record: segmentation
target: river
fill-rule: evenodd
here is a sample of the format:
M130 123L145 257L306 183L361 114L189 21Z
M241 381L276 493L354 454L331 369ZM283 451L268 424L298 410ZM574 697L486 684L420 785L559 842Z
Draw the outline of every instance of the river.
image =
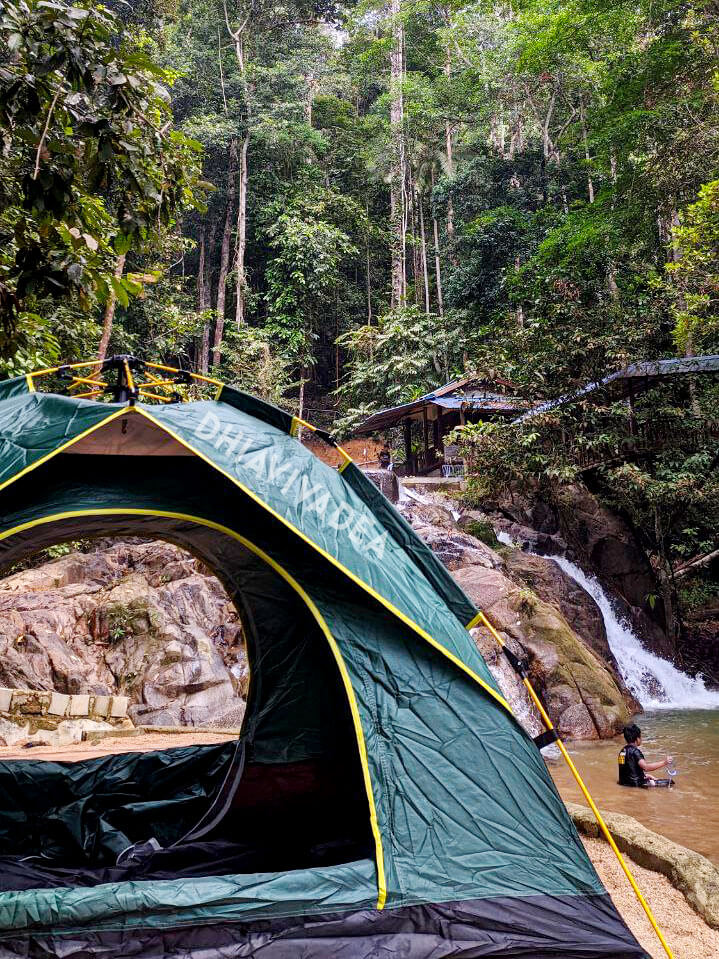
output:
M649 761L671 754L674 760L676 786L672 789L647 790L622 788L617 783L617 755L624 741L620 738L610 741L567 744L568 748L600 809L630 814L646 826L705 855L719 865L719 691L707 689L701 676L691 677L644 648L631 626L617 615L608 596L599 582L564 557L551 557L562 569L591 595L602 613L609 643L625 683L643 706L645 712L635 719L643 730L642 750ZM551 760L548 765L563 798L568 801L585 802L564 762Z
M674 757L676 787L669 789L628 789L617 785L617 755L624 742L622 738L597 742L571 742L566 745L600 810L630 814L651 829L706 856L719 866L719 712L711 710L692 710L663 709L647 711L635 719L642 729L642 750L649 761L663 758L668 752ZM562 797L568 801L586 803L565 763L561 759L548 761L548 766Z

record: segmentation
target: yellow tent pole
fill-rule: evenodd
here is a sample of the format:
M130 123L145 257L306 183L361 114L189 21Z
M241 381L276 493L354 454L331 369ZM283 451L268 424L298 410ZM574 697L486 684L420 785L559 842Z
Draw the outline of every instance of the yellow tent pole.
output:
M650 907L644 897L630 869L621 853L588 789L561 739L557 736L556 743L561 753L593 813L601 830L614 853L648 919L669 959L674 959L672 951L659 927ZM548 731L557 731L526 674L522 679L530 697L540 714ZM503 649L505 642L483 612L479 611L476 620L484 625Z

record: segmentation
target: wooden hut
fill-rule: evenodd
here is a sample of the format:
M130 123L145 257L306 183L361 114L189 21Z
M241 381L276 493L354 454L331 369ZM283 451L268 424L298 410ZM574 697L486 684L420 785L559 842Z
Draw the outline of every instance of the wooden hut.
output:
M452 467L453 451L445 446L445 436L456 427L465 423L489 420L511 421L532 408L533 404L518 395L518 388L507 380L474 374L452 381L413 401L380 411L367 418L355 431L357 435L367 435L386 431L399 426L403 427L405 450L405 468L397 470L405 475L425 475L435 472L449 471ZM419 453L415 448L419 440Z

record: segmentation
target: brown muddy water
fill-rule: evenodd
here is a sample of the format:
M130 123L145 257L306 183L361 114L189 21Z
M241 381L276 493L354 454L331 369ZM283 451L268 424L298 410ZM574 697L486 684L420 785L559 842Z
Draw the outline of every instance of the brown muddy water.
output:
M635 789L620 787L617 783L617 755L624 741L621 737L615 740L583 743L568 743L567 747L600 810L629 814L649 828L704 855L719 866L719 710L658 710L644 713L635 720L642 728L642 750L648 761L664 758L667 753L673 756L676 786L671 789ZM587 804L562 758L548 761L548 767L564 800ZM652 774L658 778L666 775L662 770Z

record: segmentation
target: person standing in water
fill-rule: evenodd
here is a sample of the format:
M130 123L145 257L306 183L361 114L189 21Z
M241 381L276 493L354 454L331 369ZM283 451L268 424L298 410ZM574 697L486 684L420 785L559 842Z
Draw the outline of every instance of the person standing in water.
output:
M651 763L646 761L640 748L641 744L641 729L635 723L624 728L623 732L626 744L621 750L618 757L619 779L619 785L631 787L647 787L668 786L674 783L672 779L657 780L648 773L670 766L673 761L672 757L668 756L663 760Z

